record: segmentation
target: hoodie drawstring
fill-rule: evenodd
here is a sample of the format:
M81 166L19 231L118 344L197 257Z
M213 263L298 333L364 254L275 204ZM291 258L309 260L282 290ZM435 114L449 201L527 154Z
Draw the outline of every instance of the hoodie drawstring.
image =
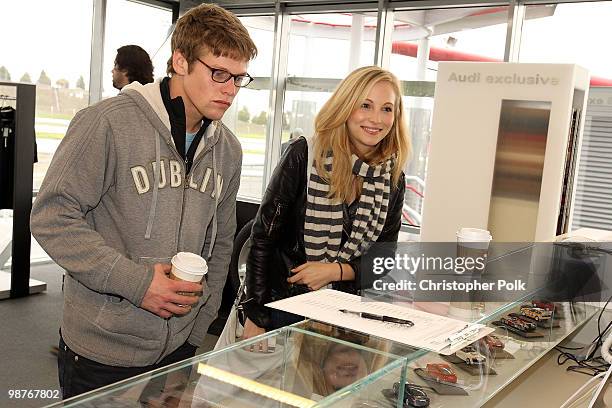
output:
M213 223L212 228L211 240L208 253L206 260L210 260L214 246L216 238L218 226L217 223L217 210L219 198L220 191L218 191L218 181L216 157L215 151L216 150L214 145L212 149L213 173L213 188L215 203L212 222Z
M156 137L156 141L155 145L156 149L156 163L153 169L154 177L153 195L152 196L151 204L147 226L144 238L148 240L151 236L151 232L155 216L158 197L160 170L161 172L160 141L160 136L159 132L155 132Z

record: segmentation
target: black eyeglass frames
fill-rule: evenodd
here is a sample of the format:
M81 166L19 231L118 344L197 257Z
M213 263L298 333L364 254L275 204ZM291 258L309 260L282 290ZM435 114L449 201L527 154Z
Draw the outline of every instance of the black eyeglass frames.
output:
M225 70L221 69L217 69L210 66L203 61L199 58L196 58L198 61L208 68L211 72L211 76L212 80L218 83L225 83L232 78L235 86L240 87L245 87L253 81L253 79L250 75L246 74L241 74L235 75Z

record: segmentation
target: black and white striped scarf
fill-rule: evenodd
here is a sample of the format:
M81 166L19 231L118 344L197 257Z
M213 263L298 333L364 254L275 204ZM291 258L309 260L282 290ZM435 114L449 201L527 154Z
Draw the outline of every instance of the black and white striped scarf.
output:
M394 157L376 166L371 166L359 159L356 155L352 155L352 170L353 174L363 177L363 186L350 236L340 249L343 224L343 203L338 200L328 198L329 186L317 173L315 163L308 170L308 186L304 232L305 249L308 261L317 262L346 262L359 256L366 251L371 244L377 240L383 229L387 214L390 194L391 172L395 163ZM332 172L333 157L329 154L324 164L326 171Z

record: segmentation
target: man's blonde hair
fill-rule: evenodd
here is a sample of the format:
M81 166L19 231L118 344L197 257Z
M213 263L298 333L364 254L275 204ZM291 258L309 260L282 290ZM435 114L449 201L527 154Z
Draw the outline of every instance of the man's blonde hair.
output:
M191 72L193 62L200 56L203 51L211 53L215 56L229 57L236 60L249 61L256 57L257 49L248 32L241 22L235 15L219 6L212 4L202 4L191 9L178 20L171 41L171 49L173 54L176 49L180 51L190 65L189 72ZM167 64L167 74L175 74L172 64L172 55Z
M330 197L345 201L353 194L353 183L347 182L352 179L351 159L352 153L347 122L352 113L363 103L373 86L379 82L384 81L388 82L392 85L395 94L394 109L394 122L387 136L380 142L375 150L364 158L366 162L372 165L382 163L396 153L395 166L392 171L392 183L396 187L411 150L411 144L404 119L402 97L399 82L393 74L379 67L373 66L367 66L355 70L341 82L330 98L323 106L315 118L315 134L314 155L317 171L330 185ZM325 158L330 150L333 154L333 166L331 174L324 170ZM358 189L357 195L361 194Z

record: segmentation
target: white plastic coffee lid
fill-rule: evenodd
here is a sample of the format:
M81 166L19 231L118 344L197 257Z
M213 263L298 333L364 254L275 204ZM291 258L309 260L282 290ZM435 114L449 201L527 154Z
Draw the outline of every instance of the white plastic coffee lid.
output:
M489 242L493 239L489 231L483 229L473 228L461 228L456 234L457 237L461 239L466 241L483 242Z
M205 259L198 255L193 253L187 252L179 252L173 257L171 261L175 268L179 269L184 272L192 274L200 275L204 275L207 273L208 267Z

